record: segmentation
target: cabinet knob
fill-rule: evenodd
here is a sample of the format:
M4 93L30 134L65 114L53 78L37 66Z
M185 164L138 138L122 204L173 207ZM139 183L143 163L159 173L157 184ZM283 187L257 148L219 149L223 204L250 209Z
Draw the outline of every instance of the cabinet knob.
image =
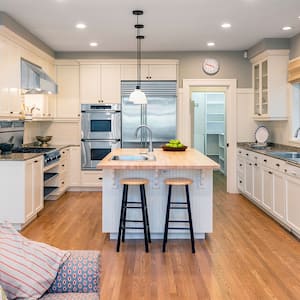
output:
M66 165L62 164L62 168L63 167Z
M11 114L13 114L12 110L10 113Z
M280 167L280 164L278 163L275 165L278 167Z
M38 161L39 160L35 160L34 163L37 163Z
M240 167L242 167L242 164L240 164Z
M274 172L268 171L268 173L272 175L273 173Z
M247 154L246 152L246 156L249 156L248 152Z
M257 166L257 163L253 164L256 166Z
M104 178L100 177L97 179L101 180Z
M241 179L239 182L240 183L242 183Z
M78 117L80 117L80 114L77 114Z
M252 163L249 163L250 166L252 166Z
M264 162L267 162L267 159L264 159Z

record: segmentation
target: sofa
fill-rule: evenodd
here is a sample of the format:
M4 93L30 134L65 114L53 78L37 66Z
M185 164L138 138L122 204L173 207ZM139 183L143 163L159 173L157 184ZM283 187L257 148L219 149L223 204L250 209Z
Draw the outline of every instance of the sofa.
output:
M46 293L39 299L48 300L52 299L77 300L99 300L100 296L100 251L82 250L71 250L68 258L60 267L54 281Z

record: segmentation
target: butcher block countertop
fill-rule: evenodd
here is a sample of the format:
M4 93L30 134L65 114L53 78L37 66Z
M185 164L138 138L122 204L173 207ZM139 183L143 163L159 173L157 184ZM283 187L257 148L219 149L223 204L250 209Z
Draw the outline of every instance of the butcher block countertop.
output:
M164 151L161 149L154 149L153 155L156 157L156 160L136 161L111 160L112 157L118 155L138 155L142 153L146 153L147 149L135 149L123 148L114 150L98 163L97 168L100 169L168 169L218 169L220 168L219 164L215 162L200 152L194 149L189 148L184 151Z

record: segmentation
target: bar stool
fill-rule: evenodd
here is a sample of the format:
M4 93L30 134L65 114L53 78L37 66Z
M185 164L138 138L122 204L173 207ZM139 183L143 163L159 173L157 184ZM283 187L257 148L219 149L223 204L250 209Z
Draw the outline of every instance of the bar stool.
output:
M189 229L191 238L192 253L195 253L194 236L192 219L190 202L189 191L189 185L193 183L193 179L183 178L169 178L164 180L164 183L169 186L168 193L168 197L166 214L165 225L163 245L162 251L165 253L168 236L168 229L175 229L180 230ZM171 199L172 190L172 186L185 186L186 202L172 202ZM169 220L170 210L173 209L188 209L188 220ZM189 223L189 227L169 227L169 223Z
M151 243L150 231L148 214L145 190L145 184L149 183L149 179L139 178L125 178L120 181L123 186L122 202L121 207L120 220L119 227L117 244L116 251L119 252L120 246L120 241L125 242L125 229L144 229L145 252L149 252L148 243ZM140 201L128 201L128 187L131 186L137 186L137 184L140 188ZM138 209L140 208L142 212L142 220L134 220L126 219L127 209ZM139 223L143 223L143 227L130 226L126 226L126 222Z

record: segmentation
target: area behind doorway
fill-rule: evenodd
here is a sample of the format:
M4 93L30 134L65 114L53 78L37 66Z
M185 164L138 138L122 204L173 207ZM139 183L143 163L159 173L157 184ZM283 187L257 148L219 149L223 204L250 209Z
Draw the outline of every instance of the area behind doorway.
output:
M220 171L226 176L226 149L225 145L226 137L226 122L225 113L226 89L222 87L191 87L191 111L192 126L191 130L192 136L192 146L220 164Z

